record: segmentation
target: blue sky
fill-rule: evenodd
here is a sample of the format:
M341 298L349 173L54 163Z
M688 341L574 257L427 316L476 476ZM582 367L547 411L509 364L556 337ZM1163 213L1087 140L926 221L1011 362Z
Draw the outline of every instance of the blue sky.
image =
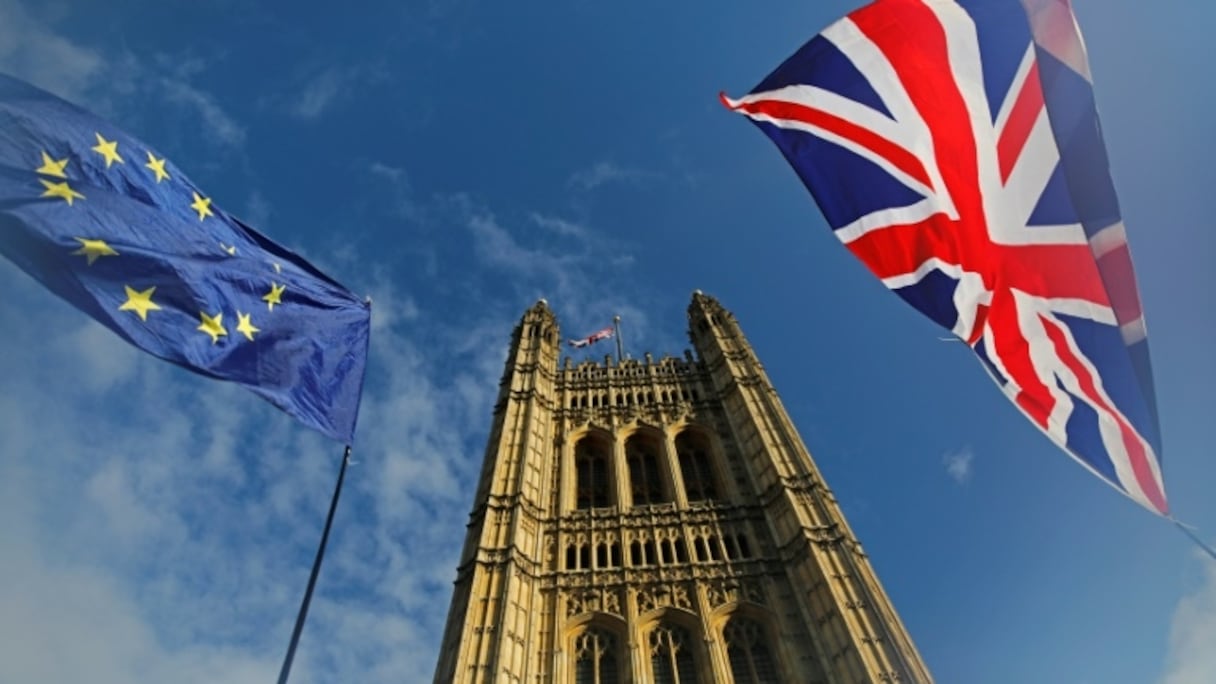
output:
M350 5L299 2L280 12L237 2L0 2L0 68L95 111L161 150L221 205L375 300L372 348L357 450L292 682L429 682L511 326L538 296L550 300L568 337L590 333L621 314L629 352L683 353L684 310L695 287L715 295L737 315L938 682L1108 682L1200 684L1216 673L1216 569L1178 533L1068 460L1013 409L962 345L940 342L939 331L883 288L838 243L777 151L747 121L720 108L716 92L744 93L810 36L855 5L845 2L733 4L415 2ZM187 374L134 351L5 263L0 264L0 378L0 682L267 682L276 675L326 510L340 450L242 390ZM1216 234L1207 206L1213 184L1214 9L1202 4L1076 0L1146 310L1164 432L1166 486L1176 514L1216 542L1215 310Z

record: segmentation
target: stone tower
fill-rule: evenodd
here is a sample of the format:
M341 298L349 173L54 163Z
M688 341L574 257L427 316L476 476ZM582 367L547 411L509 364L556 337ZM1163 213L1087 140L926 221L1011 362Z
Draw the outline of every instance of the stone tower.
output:
M435 682L494 684L809 683L932 682L928 672L734 316L712 298L697 291L688 309L689 334L696 353L679 358L559 363L561 340L555 317L543 299L528 310L514 330L436 670Z

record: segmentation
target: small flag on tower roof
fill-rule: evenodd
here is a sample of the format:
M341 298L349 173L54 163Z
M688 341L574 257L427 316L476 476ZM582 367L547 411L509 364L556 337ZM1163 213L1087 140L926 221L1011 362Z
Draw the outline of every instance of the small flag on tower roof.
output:
M567 340L568 345L575 348L582 348L593 344L601 340L613 338L614 330L612 326L609 326L592 333L584 338Z

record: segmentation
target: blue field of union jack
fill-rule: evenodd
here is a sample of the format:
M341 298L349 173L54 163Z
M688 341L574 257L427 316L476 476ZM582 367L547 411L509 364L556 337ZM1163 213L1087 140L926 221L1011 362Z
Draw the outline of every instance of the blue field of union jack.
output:
M1005 393L1026 416L1088 469L1145 507L1164 515L1168 512L1160 465L1161 443L1143 313L1098 120L1085 50L1068 0L880 0L848 15L809 41L746 96L722 102L753 120L778 146L810 190L835 234L878 278L910 304L969 344Z

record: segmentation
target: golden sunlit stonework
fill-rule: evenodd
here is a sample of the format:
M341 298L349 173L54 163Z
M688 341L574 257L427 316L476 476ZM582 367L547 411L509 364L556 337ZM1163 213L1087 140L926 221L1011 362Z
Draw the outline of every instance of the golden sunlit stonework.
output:
M688 308L689 332L694 351L675 357L558 363L562 341L554 315L543 300L526 312L513 334L434 679L438 683L616 684L932 682L929 674L735 318L713 298L697 292Z

